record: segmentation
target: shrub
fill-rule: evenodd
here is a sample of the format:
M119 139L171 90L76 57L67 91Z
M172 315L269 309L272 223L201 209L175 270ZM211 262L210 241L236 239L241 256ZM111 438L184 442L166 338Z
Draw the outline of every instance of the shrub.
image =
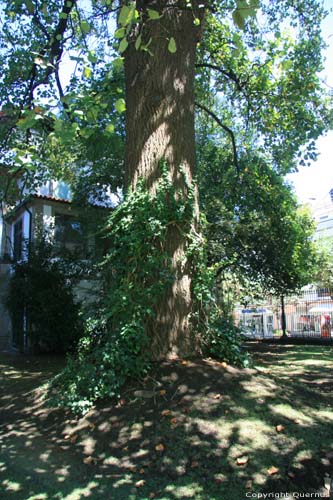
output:
M73 349L77 340L82 333L79 304L75 303L72 283L66 277L60 266L60 262L52 257L52 246L43 239L35 245L30 247L28 260L16 263L13 267L13 272L9 285L9 290L6 303L12 318L13 325L25 325L29 348L34 351L44 351L60 353Z

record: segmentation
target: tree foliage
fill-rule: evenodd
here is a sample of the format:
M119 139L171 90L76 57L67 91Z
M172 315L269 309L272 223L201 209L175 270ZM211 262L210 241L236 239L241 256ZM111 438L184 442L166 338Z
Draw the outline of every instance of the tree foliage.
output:
M220 278L231 273L243 282L249 280L267 291L279 294L298 288L310 282L315 260L315 248L311 239L314 231L314 224L309 212L300 206L290 188L259 150L251 159L247 153L247 157L239 159L239 172L235 170L232 158L223 145L213 140L207 141L206 136L207 128L199 133L198 164L199 184L201 188L201 204L208 221L208 239L209 262L216 268L216 275Z
M86 399L90 401L114 391L114 381L129 373L134 348L139 355L150 338L161 345L156 354L168 351L188 352L199 338L191 322L192 316L201 321L200 295L204 298L213 288L205 263L196 267L189 236L197 233L201 242L197 190L195 183L194 105L214 119L229 142L225 154L214 145L201 153L199 174L204 210L208 213L211 262L229 266L238 258L239 271L271 280L268 285L277 289L297 286L311 249L300 246L301 239L308 236L306 217L292 218L295 202L279 176L295 169L298 162L307 162L316 157L315 140L329 125L327 98L320 84L322 38L319 27L325 13L317 0L280 1L226 0L222 2L191 0L149 1L137 0L52 1L8 0L4 3L1 60L5 75L0 79L2 167L5 181L25 172L34 181L41 181L44 175L69 176L83 193L88 193L86 179L93 175L102 191L108 186L114 189L124 182L134 190L112 217L109 233L116 247L108 270L115 273L116 285L105 313L112 323L106 343L118 346L103 366L103 377L95 369L111 351L97 347L84 355L88 367L84 378L74 369L68 380L75 402L79 380L95 380ZM174 196L163 194L163 209L175 208L174 219L168 219L166 231L161 219L153 214L159 199L159 187L165 180L159 168L162 161L166 161ZM140 309L151 287L159 286L162 275L173 280L165 279L155 318L145 315L137 324L136 307ZM155 258L155 245L166 249L165 257L150 278L142 275ZM123 133L121 115L125 110L126 115L125 176L118 139ZM72 61L67 85L62 83L62 66ZM286 251L279 257L273 242L282 238ZM190 220L183 216L193 195L194 201ZM129 306L129 323L124 323L119 314ZM120 83L123 62L125 67L125 94ZM150 241L152 224L161 240ZM134 330L139 340L143 334L143 343L138 346L132 340ZM219 354L229 351L226 344ZM139 190L143 183L148 192ZM179 215L178 204L185 210ZM138 228L145 234L139 239Z
M140 2L107 2L103 0L91 2L53 0L49 2L38 1L8 0L2 6L1 63L3 70L0 82L1 119L0 124L2 170L7 176L2 189L7 194L9 177L25 174L28 183L42 182L44 175L73 177L73 171L89 163L93 169L104 166L112 172L108 180L114 189L122 184L123 168L120 155L114 158L118 143L114 134L123 133L118 117L126 108L120 74L123 57L117 57L117 50L123 55L130 44L134 42L138 51L154 54L154 40L144 38L149 25L158 21L167 14L157 2L143 8ZM202 26L197 63L198 78L197 103L212 111L216 95L221 101L218 111L214 110L228 137L233 139L235 155L252 146L270 156L274 169L285 173L316 157L315 140L328 125L328 111L318 73L322 67L321 52L323 45L320 28L324 12L319 2L312 0L283 1L278 4L268 1L226 2L202 2L199 7L206 7L205 22L196 17L196 2L174 2L174 8L193 9L193 22ZM172 33L165 33L165 43L172 52L181 51ZM118 14L119 27L115 32L112 18Z
M76 343L80 337L82 328L79 303L74 298L73 284L68 277L69 273L64 271L64 263L54 258L52 245L42 239L35 245L29 245L29 260L15 263L9 286L7 304L12 320L13 327L22 330L18 335L25 330L28 346L33 352L40 351L63 353L75 349Z

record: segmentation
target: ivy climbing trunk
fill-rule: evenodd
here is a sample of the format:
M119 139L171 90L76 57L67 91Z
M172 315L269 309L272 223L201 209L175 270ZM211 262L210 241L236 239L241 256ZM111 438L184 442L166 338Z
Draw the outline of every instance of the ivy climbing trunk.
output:
M195 18L202 20L203 16L202 1L200 7L192 1L192 9L188 8L185 1L173 0L166 2L137 0L137 8L146 20L140 27L142 46L149 45L149 51L137 49L135 45L139 32L134 33L129 45L124 54L125 62L126 104L126 165L127 185L135 189L140 178L144 179L147 188L152 192L161 176L160 161L166 162L173 184L179 191L179 196L187 197L188 187L192 185L195 165L194 94L195 58L200 29L194 22ZM152 358L158 359L172 355L185 356L194 353L198 347L196 336L192 330L190 318L193 308L192 263L186 255L188 239L182 228L170 221L164 248L168 256L174 277L173 284L166 287L163 295L159 300L156 310L156 319L149 322L148 328ZM160 19L152 20L148 18L147 9L152 9L160 14ZM198 216L198 202L196 193L194 217L192 223L195 228Z

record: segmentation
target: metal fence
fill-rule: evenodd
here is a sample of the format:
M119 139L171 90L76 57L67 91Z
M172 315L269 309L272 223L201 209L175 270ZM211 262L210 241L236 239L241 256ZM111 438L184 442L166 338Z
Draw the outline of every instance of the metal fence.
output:
M287 335L291 337L333 340L333 291L329 289L309 287L301 292L290 296L284 297L282 304L281 297L267 297L258 303L254 304L249 303L237 307L234 312L235 321L245 336L249 338L259 338L257 339L280 337L285 329ZM285 325L283 325L283 311L284 309Z

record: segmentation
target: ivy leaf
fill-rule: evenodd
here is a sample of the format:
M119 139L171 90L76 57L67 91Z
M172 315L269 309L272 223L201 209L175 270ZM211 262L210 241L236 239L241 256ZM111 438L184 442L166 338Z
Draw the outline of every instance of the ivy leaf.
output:
M142 35L140 34L137 38L135 42L135 46L136 50L140 50L139 49L141 45L142 39Z
M130 8L126 5L125 5L121 8L118 20L119 24L125 26L128 24L128 20L130 12Z
M124 27L117 29L114 34L114 37L118 39L120 39L124 38L124 37L126 33L126 31Z
M119 46L118 50L121 54L122 53L126 50L128 46L128 42L126 38L123 38L120 43Z
M130 5L125 5L121 8L118 20L119 24L120 24L125 27L130 24L134 16L135 18L136 16L136 12L135 7L136 3L132 1Z
M148 9L148 13L149 19L154 20L156 20L160 18L161 16L157 11L152 9Z
M174 37L171 37L169 41L168 47L168 51L171 53L175 53L177 50L177 48L176 43Z

